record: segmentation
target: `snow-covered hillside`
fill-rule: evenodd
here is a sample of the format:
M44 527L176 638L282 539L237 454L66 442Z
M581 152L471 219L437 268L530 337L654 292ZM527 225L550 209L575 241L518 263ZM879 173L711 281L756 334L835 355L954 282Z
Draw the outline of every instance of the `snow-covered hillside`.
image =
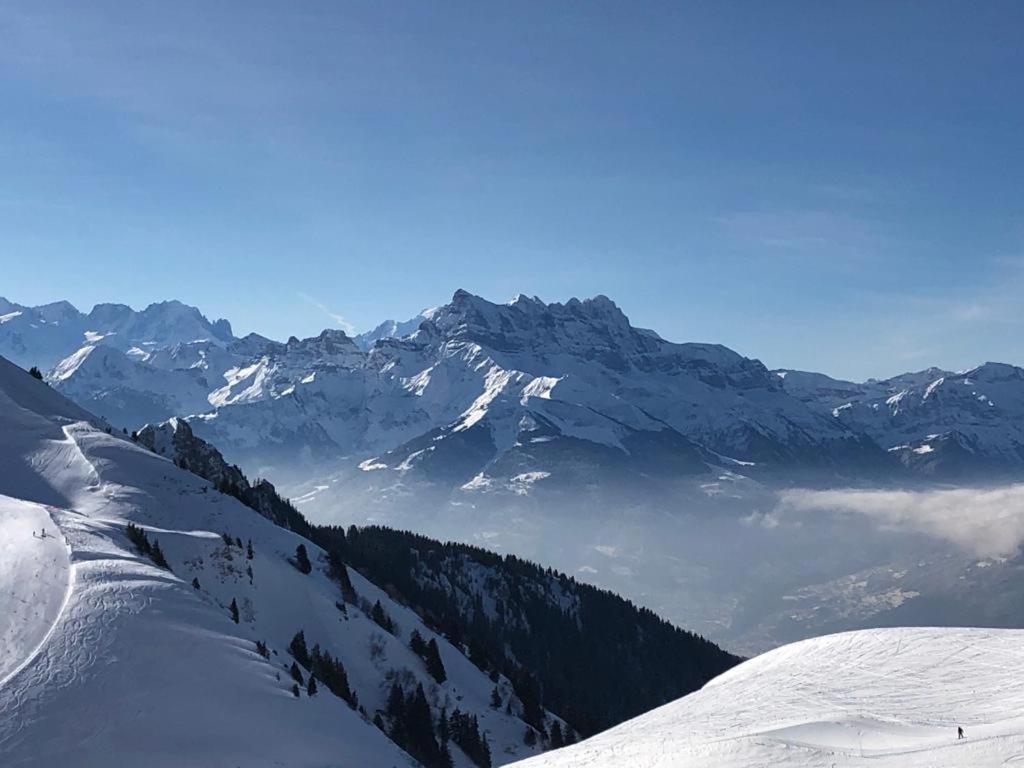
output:
M264 518L209 483L119 435L7 361L0 359L0 686L0 764L7 766L108 766L112 763L154 766L407 766L412 762L371 719L385 708L394 683L411 694L421 685L433 716L458 710L476 718L497 764L528 755L544 746L523 744L527 725L517 716L520 706L506 679L492 679L412 612L355 572L348 572L355 594L346 602L321 549ZM323 679L315 696L307 694L308 669L299 670L303 684L293 696L289 644L300 630L307 641L343 664L358 710L329 691ZM409 645L414 631L437 645L447 678L441 683ZM155 553L148 557L127 537L129 522L167 559L168 570ZM473 764L453 741L449 747L456 766ZM303 573L297 546L306 546L312 569ZM508 706L492 707L495 690Z
M884 768L993 768L1024 763L1024 630L900 628L843 633L794 643L752 659L716 678L699 691L580 743L515 765L525 768L755 768L775 766L798 768L873 766ZM964 728L966 739L957 740L957 726Z

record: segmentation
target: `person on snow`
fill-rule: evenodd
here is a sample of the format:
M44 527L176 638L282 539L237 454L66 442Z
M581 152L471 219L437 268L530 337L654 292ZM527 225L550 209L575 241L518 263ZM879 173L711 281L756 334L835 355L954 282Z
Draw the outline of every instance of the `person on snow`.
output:
M965 738L964 731L962 727L958 726L957 728L958 736L958 740L961 740Z

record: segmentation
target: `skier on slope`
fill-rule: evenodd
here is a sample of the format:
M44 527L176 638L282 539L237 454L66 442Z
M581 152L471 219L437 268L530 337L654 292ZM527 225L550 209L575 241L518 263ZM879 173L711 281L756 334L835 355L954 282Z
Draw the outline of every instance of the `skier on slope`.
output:
M965 738L964 731L962 727L958 726L957 728L958 736L958 740L961 740Z

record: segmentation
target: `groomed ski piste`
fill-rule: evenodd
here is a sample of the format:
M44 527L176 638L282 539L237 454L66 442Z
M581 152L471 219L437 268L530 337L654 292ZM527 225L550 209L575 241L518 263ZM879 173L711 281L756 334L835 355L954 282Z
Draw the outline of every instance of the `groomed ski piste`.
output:
M118 435L42 383L0 358L0 767L15 768L143 766L147 768L328 767L392 768L416 763L369 720L384 704L394 673L408 685L424 684L429 700L475 714L487 734L496 766L527 756L537 749L523 745L523 721L488 706L494 683L453 646L424 626L418 617L351 569L350 577L358 595L371 604L379 600L398 628L388 635L354 604L341 611L339 586L328 578L325 553L306 541L314 571L305 575L290 562L302 538L277 526L204 481ZM369 715L355 711L321 684L317 696L293 696L288 643L297 630L345 663L349 683ZM437 640L449 680L436 685L407 643L412 630ZM130 544L124 528L130 520L160 545L174 572L159 567ZM224 532L253 545L251 561L244 547L224 543ZM471 761L452 744L455 767L469 768ZM239 607L239 622L232 621L229 606L233 598ZM256 640L267 643L269 659L257 653Z
M701 690L576 745L514 764L519 768L762 768L773 766L808 768L871 766L879 768L979 768L1024 765L1024 631L968 628L896 628L849 632L797 642L753 658L711 681ZM966 737L959 741L957 727L963 727Z

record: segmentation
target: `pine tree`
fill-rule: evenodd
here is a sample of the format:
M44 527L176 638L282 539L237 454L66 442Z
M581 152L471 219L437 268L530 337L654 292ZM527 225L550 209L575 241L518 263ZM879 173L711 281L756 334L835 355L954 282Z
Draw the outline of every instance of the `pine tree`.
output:
M43 374L37 366L32 366L29 371L29 374L34 378L40 381L44 380L43 379Z
M254 552L251 539L249 539L247 545L247 559L252 560L254 557Z
M297 662L308 669L311 665L304 632L300 630L295 635L291 641L288 650Z
M299 544L296 549L295 562L295 566L304 574L310 574L312 567L308 554L304 544Z
M537 741L537 737L536 732L533 728L528 726L524 735L524 744L531 747L536 745Z
M299 686L297 683L293 684L291 689L294 697L299 699L300 694L300 690Z
M563 747L565 744L560 724L556 719L551 725L550 734L550 743L552 749L557 749Z
M410 636L409 647L414 653L422 658L425 655L426 645L418 630L414 629Z
M237 624L239 623L239 611L237 603L235 598L233 598L229 607L230 614L233 621Z
M444 683L447 679L446 671L440 656L439 649L436 639L431 638L426 646L425 653L425 658L427 670L437 683Z
M438 723L438 737L442 744L442 745L446 745L450 738L450 732L449 723L447 715L447 708L442 708Z
M317 692L317 686L315 677L311 675L309 678L307 688L307 695L311 697L315 696Z
M159 544L158 540L154 539L150 553L150 557L154 564L167 570L171 570L169 565Z
M152 552L152 547L145 532L141 527L129 522L126 526L126 534L131 542L140 553L150 556Z
M197 577L194 577L192 581L192 585L193 589L197 591L201 589L200 583Z
M501 708L502 702L502 698L498 688L494 687L492 690L490 704L493 709L497 710Z
M449 746L447 742L442 742L439 747L439 758L438 762L439 768L453 768L454 763L451 755Z
M293 662L289 670L289 673L296 683L300 685L304 684L304 679L301 671L297 663L293 661Z
M397 683L393 683L389 693L385 711L388 716L393 719L401 719L404 717L405 705L405 697L401 687Z
M394 634L395 627L393 622L383 608L383 607L378 599L372 607L370 614L371 619L389 633Z

